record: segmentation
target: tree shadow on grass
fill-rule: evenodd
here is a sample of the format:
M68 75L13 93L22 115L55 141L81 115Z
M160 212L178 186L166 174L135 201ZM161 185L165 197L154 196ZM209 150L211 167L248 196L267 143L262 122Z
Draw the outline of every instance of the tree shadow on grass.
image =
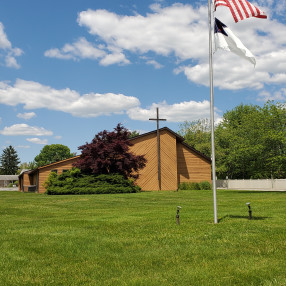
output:
M249 216L245 216L231 215L227 215L223 217L218 219L218 222L222 222L223 220L230 219L240 219L255 220L263 220L271 218L272 217L265 217L257 216L253 216L252 219L249 219Z

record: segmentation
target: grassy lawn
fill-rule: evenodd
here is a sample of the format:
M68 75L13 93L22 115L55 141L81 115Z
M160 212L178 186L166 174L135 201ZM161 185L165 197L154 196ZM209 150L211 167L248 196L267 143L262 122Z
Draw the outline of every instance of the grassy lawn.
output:
M54 196L27 193L9 192L0 192L1 207L0 212L0 285L224 285L286 285L286 193L271 192L225 191L219 190L217 194L219 224L213 225L213 204L211 191L147 192L133 194L111 195ZM253 213L253 220L248 220L248 210L245 202L251 202ZM176 225L176 209L178 205L182 206L180 214L180 225Z

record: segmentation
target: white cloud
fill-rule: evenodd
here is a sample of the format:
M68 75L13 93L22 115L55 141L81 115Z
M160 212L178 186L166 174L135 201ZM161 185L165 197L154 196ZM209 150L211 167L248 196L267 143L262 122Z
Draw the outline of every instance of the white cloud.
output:
M5 63L7 67L19 69L20 67L20 66L17 62L16 58L12 55L14 54L10 52L6 55L5 62Z
M286 80L286 74L283 70L283 60L286 56L284 51L279 51L280 56L275 56L276 52L267 54L264 57L258 58L258 62L256 68L252 66L246 61L241 59L232 53L222 52L216 52L213 63L214 77L214 86L221 89L238 90L243 88L254 89L262 89L265 84L283 84ZM198 64L191 66L181 66L173 71L176 73L183 72L189 80L198 84L209 86L209 65L206 61L205 63ZM236 65L233 65L234 61Z
M29 109L46 108L51 110L60 111L72 114L73 116L84 117L95 117L103 115L119 114L131 108L139 106L140 102L136 97L128 96L121 94L105 93L107 94L91 93L81 95L77 92L68 88L60 90L54 89L36 82L17 79L13 87L5 82L0 82L0 103L8 105L15 106L19 104L23 104L25 109Z
M63 52L64 48L61 50L57 48L55 48L45 51L44 55L47 57L61 59L69 60L70 59L76 60L76 57L73 55L72 54Z
M17 145L16 148L19 149L27 149L31 148L31 146L27 145Z
M125 56L123 53L112 53L114 54L109 54L105 56L105 57L100 60L100 64L104 66L106 66L114 64L129 64L130 62Z
M8 39L6 34L4 30L4 26L0 21L0 48L3 49L11 49L12 47L11 43Z
M166 116L167 120L173 122L180 122L186 120L195 120L201 118L209 117L209 110L210 106L208 101L197 102L193 101L177 103L169 106L165 101L160 103L153 103L151 107L145 109L141 107L139 99L135 97L126 96L122 94L118 94L108 93L104 94L92 93L81 95L75 91L69 89L57 90L50 87L42 85L36 82L20 80L18 79L13 86L4 82L0 82L0 104L3 104L15 106L22 103L26 109L44 108L69 113L74 116L81 117L96 117L102 115L121 114L125 112L131 119L138 120L142 120L146 121L149 117L153 117L156 107L160 107L160 113ZM4 135L32 135L37 136L48 135L52 135L52 131L47 131L42 128L28 126L27 124L17 124L10 127L5 127L0 133ZM34 112L21 114L22 118L32 116Z
M90 33L96 36L97 40L101 40L103 44L95 47L102 53L97 57L102 65L108 65L117 63L122 64L128 64L129 62L123 51L130 51L134 53L144 54L151 51L157 54L166 56L174 53L180 59L187 59L204 55L202 49L192 49L189 47L198 44L202 41L207 48L207 38L200 32L207 28L207 22L203 20L203 13L207 13L206 7L195 10L190 5L174 4L173 6L161 9L159 4L155 4L150 8L154 11L145 17L137 14L134 16L120 16L114 13L103 10L89 10L80 12L77 20L80 26L84 26L88 28ZM86 56L82 49L77 48L78 42L71 44L67 44L61 49L51 49L45 52L46 56L64 59L71 59L92 58ZM84 38L83 46L95 46L87 42ZM193 37L195 31L197 37Z
M75 42L71 44L66 44L62 49L54 48L46 51L44 54L46 57L62 59L68 60L72 59L73 60L87 59L96 60L98 59L100 64L104 66L115 64L129 64L129 61L121 51L117 49L117 51L112 53L107 53L104 49L103 45L96 46L89 42L84 38L80 38ZM111 50L111 48L108 49Z
M104 57L106 54L103 50L97 47L89 42L84 38L79 38L77 41L72 44L67 44L61 49L51 49L45 52L45 56L50 57L52 57L62 59L73 59L75 60L80 58L85 59L96 59Z
M256 2L260 5L258 6L267 7L267 8L271 13L276 14L280 16L284 16L285 18L286 4L286 0L281 0L277 1L273 0L256 0ZM269 15L269 14L270 13L266 14Z
M210 112L210 101L205 100L201 102L192 101L177 103L170 105L164 101L159 103L154 103L148 108L144 109L140 107L130 109L127 113L131 119L136 120L147 121L151 118L154 118L156 113L156 107L159 107L160 111L160 118L163 118L170 122L175 122L194 121L203 118L209 118ZM215 118L217 119L219 118L219 114L215 111Z
M140 58L145 61L147 65L151 65L156 69L160 69L164 67L164 66L157 61L147 56L141 56Z
M201 85L209 85L208 72L208 11L207 6L192 6L188 4L174 4L164 8L158 3L150 6L151 12L145 16L138 14L132 16L120 15L104 10L88 10L80 12L77 20L79 25L87 28L90 34L94 36L96 41L102 43L95 48L101 51L102 55L97 58L101 65L120 64L126 64L130 61L126 58L126 53L132 53L142 57L148 53L148 58L153 52L153 58L149 58L145 63L153 65L156 69L162 67L156 60L156 55L169 57L175 56L174 62L176 66L174 73L183 72L189 80ZM228 52L217 52L214 56L214 64L215 86L221 89L239 90L244 88L253 89L262 89L265 84L272 84L279 85L284 83L286 78L285 68L286 48L286 25L270 18L273 9L277 12L286 9L285 1L260 0L259 3L269 16L267 20L254 18L249 18L236 25L227 7L219 7L214 16L222 19L245 45L256 57L258 63L255 69L247 62ZM77 53L73 52L75 48L70 48L72 55L67 50L64 54L61 50L62 57L79 58L85 58L85 53L80 49L76 49Z
M274 100L275 101L286 101L286 88L283 88L278 91L273 92L273 93L266 91L265 90L259 93L257 100L258 101L266 102L270 100L270 101Z
M4 30L4 26L0 21L0 58L4 57L4 62L6 67L16 68L16 69L20 68L20 66L17 62L16 57L20 56L23 52L21 49L17 48L13 48L13 47L6 34Z
M87 27L90 33L100 38L108 47L112 46L124 50L143 54L151 51L161 55L167 56L173 53L181 59L186 59L199 56L203 54L202 50L189 48L197 45L201 46L200 42L205 43L207 48L207 38L200 32L207 28L207 21L204 20L203 14L207 15L207 7L196 9L189 5L175 4L169 7L161 8L159 4L154 4L151 8L153 11L145 17L141 15L129 16L121 16L105 10L89 10L79 13L78 20L79 25Z
M0 134L4 135L15 136L21 135L28 136L49 136L53 135L53 131L49 131L41 127L34 126L30 126L26 124L15 124L9 127L4 127L4 129L2 130L0 130Z
M155 69L159 69L163 68L163 65L162 65L156 61L154 60L148 60L145 62L149 65L155 66L154 67Z
M47 139L33 138L27 138L26 140L29 142L36 144L45 145L49 142L48 141Z
M36 116L36 113L34 112L29 112L27 113L19 113L18 112L17 117L23 119L28 120Z

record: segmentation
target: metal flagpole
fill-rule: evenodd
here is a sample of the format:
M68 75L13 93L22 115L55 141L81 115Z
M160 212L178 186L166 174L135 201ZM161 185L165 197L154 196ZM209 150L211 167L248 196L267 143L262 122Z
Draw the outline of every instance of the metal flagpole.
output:
M216 189L216 178L215 157L215 150L214 129L214 108L213 87L213 70L212 51L213 53L212 44L212 24L211 26L212 20L212 5L211 1L213 0L208 0L208 9L209 31L209 69L210 91L210 106L211 128L211 141L212 163L212 173L213 193L214 215L214 223L216 224L218 223L217 216L217 208Z

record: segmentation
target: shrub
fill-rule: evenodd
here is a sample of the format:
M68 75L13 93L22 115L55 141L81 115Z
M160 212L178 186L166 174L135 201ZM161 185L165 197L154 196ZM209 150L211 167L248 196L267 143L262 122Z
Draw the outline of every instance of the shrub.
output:
M201 191L202 190L211 190L212 189L211 184L207 181L203 181L199 183Z
M188 190L189 188L189 183L185 182L184 182L180 184L179 187L180 190Z
M140 187L136 186L132 180L125 179L123 175L117 174L111 174L91 175L83 174L79 169L75 168L60 175L58 175L55 173L51 173L49 177L44 186L45 186L47 190L46 193L50 195L57 195L80 194L92 194L125 193L133 193L141 191Z
M18 186L18 181L15 181L11 183L7 186L10 188L14 186Z
M203 181L201 182L184 182L179 185L179 190L211 190L211 184L207 181Z
M190 189L193 190L200 190L200 184L196 182L191 182L189 185Z

